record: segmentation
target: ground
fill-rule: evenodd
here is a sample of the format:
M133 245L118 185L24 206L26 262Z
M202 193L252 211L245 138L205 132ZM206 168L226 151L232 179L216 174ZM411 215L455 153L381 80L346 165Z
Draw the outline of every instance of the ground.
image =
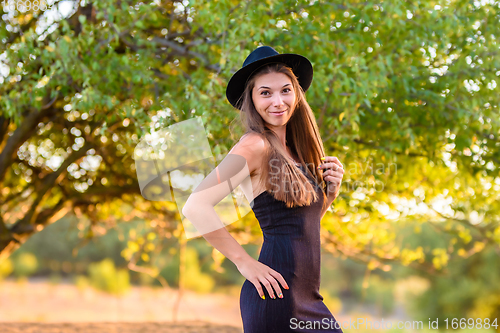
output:
M122 296L115 296L95 290L91 287L78 288L71 283L54 283L41 279L31 279L23 282L12 280L0 280L0 333L7 333L85 333L119 333L137 332L144 333L160 333L164 332L175 333L194 332L207 333L211 332L226 333L242 333L241 317L239 311L239 296L236 290L227 293L197 294L188 290L183 294L176 317L174 307L178 294L177 290L134 286L128 293Z
M168 333L242 333L241 329L235 327L201 322L163 323L158 322L146 323L126 323L123 322L119 323L0 323L0 332L5 333L101 333Z

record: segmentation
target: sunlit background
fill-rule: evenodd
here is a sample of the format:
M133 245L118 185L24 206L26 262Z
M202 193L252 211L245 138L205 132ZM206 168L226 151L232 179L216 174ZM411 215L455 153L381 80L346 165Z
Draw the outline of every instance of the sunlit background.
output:
M320 293L333 315L342 323L344 332L429 332L433 331L500 332L500 176L500 114L499 110L500 46L500 1L363 1L337 2L295 0L275 1L198 0L116 1L48 1L46 10L33 9L34 0L1 2L0 58L0 332L100 331L177 332L243 332L238 299L244 279L235 266L201 237L186 238L178 203L170 196L154 201L144 197L133 150L142 142L165 135L167 127L200 116L215 164L221 161L243 133L237 113L225 99L226 83L251 51L261 45L271 45L279 52L306 55L314 65L314 80L306 96L316 116L326 155L337 156L345 168L342 191L322 220L322 272ZM263 235L252 212L226 227L252 257L258 258Z

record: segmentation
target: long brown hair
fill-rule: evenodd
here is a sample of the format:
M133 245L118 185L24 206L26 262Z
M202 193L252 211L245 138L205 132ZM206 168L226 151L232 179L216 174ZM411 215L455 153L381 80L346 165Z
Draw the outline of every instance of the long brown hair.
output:
M259 184L263 183L266 191L270 193L278 200L285 202L287 207L292 207L309 205L319 199L317 194L312 185L301 171L295 166L294 161L290 159L277 135L267 127L266 123L257 111L253 103L252 94L256 79L261 75L275 72L287 75L290 79L296 96L295 107L289 120L286 125L286 135L287 145L293 153L298 157L301 164L306 166L305 170L322 189L324 199L323 210L327 202L325 191L326 187L322 175L315 167L321 164L320 158L324 156L324 150L315 117L305 98L303 90L291 68L282 63L274 63L265 66L256 71L248 80L242 96L242 109L240 113L242 123L246 133L260 133L267 141L267 150L263 160Z

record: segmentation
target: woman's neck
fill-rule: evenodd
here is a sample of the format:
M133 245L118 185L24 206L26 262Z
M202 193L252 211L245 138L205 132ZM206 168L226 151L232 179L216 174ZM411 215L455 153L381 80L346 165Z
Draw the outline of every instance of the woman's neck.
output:
M282 125L284 126L276 127L269 127L276 135L279 139L283 146L284 147L286 147L286 125Z

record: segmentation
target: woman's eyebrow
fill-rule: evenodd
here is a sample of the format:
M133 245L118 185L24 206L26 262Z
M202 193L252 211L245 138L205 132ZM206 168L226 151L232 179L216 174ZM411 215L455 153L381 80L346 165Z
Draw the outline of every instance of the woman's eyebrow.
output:
M271 88L264 86L262 86L258 88L258 90L261 89L271 89ZM292 84L288 83L286 84L282 87L282 88Z

